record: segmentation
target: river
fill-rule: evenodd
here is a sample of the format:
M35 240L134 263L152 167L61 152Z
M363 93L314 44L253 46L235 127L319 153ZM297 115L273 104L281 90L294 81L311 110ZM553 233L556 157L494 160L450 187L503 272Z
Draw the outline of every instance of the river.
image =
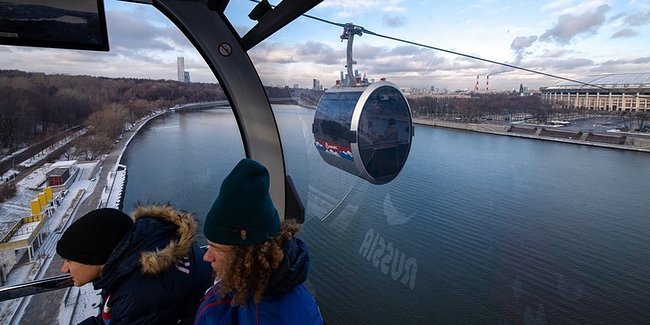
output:
M387 185L373 185L324 163L312 143L311 126L314 111L291 105L274 105L287 161L287 172L293 179L306 207L306 222L299 235L310 246L312 259L308 284L329 324L461 323L466 324L504 323L525 324L567 323L645 323L650 317L650 208L647 198L650 191L650 154L420 126L416 126L411 155L400 175ZM217 194L221 180L245 153L232 112L225 108L171 113L155 119L144 126L128 146L122 161L129 168L123 210L131 212L135 203L169 203L194 213L201 221Z

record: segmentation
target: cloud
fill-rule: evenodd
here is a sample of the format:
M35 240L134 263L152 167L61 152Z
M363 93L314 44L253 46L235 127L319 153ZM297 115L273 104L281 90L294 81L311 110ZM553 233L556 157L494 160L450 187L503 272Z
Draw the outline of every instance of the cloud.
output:
M518 51L522 50L531 46L538 38L537 36L518 36L512 41L511 45L511 49Z
M613 34L610 38L625 38L632 37L638 35L638 32L630 28L625 28Z
M559 71L563 73L566 71L573 71L580 70L584 68L588 68L592 67L596 64L593 60L584 58L568 58L564 59L550 58L537 58L539 59L531 60L527 61L528 66L526 67L534 70L553 71Z
M432 54L435 53L431 50L425 49L418 47L410 45L402 45L400 46L396 46L390 49L388 49L387 53L391 55L402 56L414 56L419 55L423 53L428 53Z
M291 46L275 43L264 43L250 51L251 57L262 77L263 82L270 84L294 84L295 80L317 78L322 80L325 85L338 78L339 71L345 71L345 45L335 48L326 43L310 41ZM354 50L354 58L358 63L352 68L372 79L389 76L396 81L402 78L412 81L411 77L427 75L444 71L448 74L460 67L467 68L477 64L476 60L460 61L454 61L438 56L435 51L410 45L391 47L372 46L367 43L357 43ZM290 75L294 81L284 80Z
M530 36L519 36L515 37L511 43L510 47L513 51L516 59L512 62L504 62L516 66L520 65L526 52L525 49L533 45L534 42L537 41L538 37L534 35ZM496 66L492 65L489 70L488 75L497 75L502 73L509 72L515 70L515 69L511 67L501 66Z
M4 52L3 57L13 56L13 59L4 61L3 69L16 69L24 71L29 71L51 73L84 74L93 75L101 75L101 70L110 65L109 62L111 54L104 52L94 52L77 50L42 48L20 47L5 47L10 50L9 53Z
M569 14L564 14L558 17L558 21L554 27L546 31L539 39L543 41L555 41L562 44L567 44L575 37L582 34L587 35L594 34L601 25L603 25L606 20L605 14L611 7L605 4L600 6L593 11L575 15Z
M342 50L335 50L330 46L326 44L319 42L311 41L307 41L307 42L299 44L296 49L296 53L300 56L301 60L307 60L319 64L335 64L340 62L340 58L343 54Z
M650 63L650 57L640 57L642 58L628 59L621 59L609 60L602 63L602 65L607 65L611 66L618 65L624 65L641 64L645 64Z
M555 0L542 6L541 9L544 11L556 11L567 7L571 4L572 0Z
M118 47L121 49L138 48L150 50L168 50L173 49L160 39L166 38L165 29L155 26L144 19L140 19L131 12L120 10L112 10L107 12L107 18L110 39L112 47Z
M550 50L546 50L539 55L537 56L542 57L558 58L561 57L570 53L570 51L565 49L548 49Z
M313 41L308 41L293 46L285 44L266 42L261 43L251 50L249 53L252 59L255 63L282 64L289 64L299 62L304 62L328 65L341 64L345 59L345 48L337 50L325 43ZM355 50L355 57L359 54Z
M383 12L390 13L404 13L407 11L405 7L400 4L405 0L331 0L329 1L325 1L318 5L319 8L324 9L333 9L337 12L333 15L338 18L342 18L359 17L368 12L377 12L378 9Z
M608 60L597 66L592 69L592 73L611 73L612 71L616 71L616 73L637 73L640 71L646 71L644 70L640 70L640 66L644 68L650 63L650 57L642 57L628 60L624 59Z
M526 54L525 49L531 46L536 40L537 42L538 37L533 35L534 36L519 36L515 38L512 42L510 46L513 51L514 51L515 55L515 61L513 64L517 65L521 63L524 55Z
M618 14L610 18L610 21L614 22L622 28L609 38L626 38L633 37L639 35L639 33L636 28L650 23L650 11L646 11L642 12L638 12L633 14L626 14L624 13Z
M293 63L298 61L295 57L295 50L289 48L285 46L280 45L276 43L272 43L266 44L263 43L258 45L249 53L252 60L257 64L271 64L275 63L284 64Z
M630 61L631 63L636 64L646 64L650 63L650 57L640 57L642 58L637 58Z
M641 26L650 23L650 11L646 11L648 12L644 12L632 14L627 16L624 20L627 25L632 26Z
M395 15L384 15L382 19L383 21L383 26L392 28L404 26L406 23L405 24L405 19L403 16Z
M305 79L315 77L324 81L337 79L339 71L345 71L345 46L337 50L328 44L313 41L309 41L295 46L262 43L251 51L251 58L266 82L279 83L288 72L303 75ZM464 60L458 59L453 61L440 56L434 51L410 45L391 47L372 46L366 43L355 44L354 59L358 62L353 68L361 73L366 73L368 77L377 79L389 75L398 77L403 76L426 75L436 72L444 71L448 72L460 68L486 67L483 63L472 60ZM331 74L331 77L323 77L324 74Z
M409 45L405 45L393 47L378 47L365 44L361 44L355 50L355 58L358 62L358 68L378 77L384 76L387 74L427 74L433 71L438 71L454 69L459 65L467 66L471 64L476 64L476 60L455 62L437 55L436 51Z

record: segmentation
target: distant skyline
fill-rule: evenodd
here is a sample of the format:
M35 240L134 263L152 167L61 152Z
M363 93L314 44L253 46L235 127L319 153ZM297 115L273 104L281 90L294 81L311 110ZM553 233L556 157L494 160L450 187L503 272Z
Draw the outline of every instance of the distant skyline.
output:
M574 79L596 74L650 72L650 2L641 0L619 1L594 0L518 1L477 0L473 1L375 0L325 0L307 14L339 23L350 22L377 33ZM8 46L0 45L1 68L37 72L176 80L176 57L185 57L185 70L191 73L193 82L217 82L206 63L178 29L152 6L108 0L105 2L111 51L107 53ZM518 89L520 83L531 89L558 84L562 81L458 56L365 34L355 38L354 59L359 63L354 67L371 79L386 78L402 88L422 88L473 89L479 74L482 90L488 74L490 89ZM311 87L313 78L319 79L324 87L330 87L344 69L346 43L339 40L342 28L302 17L248 52L266 85ZM256 3L246 0L232 0L225 11L242 35L255 24L246 17Z

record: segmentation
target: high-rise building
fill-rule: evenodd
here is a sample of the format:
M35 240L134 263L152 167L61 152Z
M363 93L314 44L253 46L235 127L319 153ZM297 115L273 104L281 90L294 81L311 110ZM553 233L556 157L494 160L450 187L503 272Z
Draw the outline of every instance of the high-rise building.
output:
M188 71L184 71L183 74L183 82L188 83L190 83L190 73Z
M184 62L184 58L182 57L177 57L177 80L181 82L185 82L185 77Z

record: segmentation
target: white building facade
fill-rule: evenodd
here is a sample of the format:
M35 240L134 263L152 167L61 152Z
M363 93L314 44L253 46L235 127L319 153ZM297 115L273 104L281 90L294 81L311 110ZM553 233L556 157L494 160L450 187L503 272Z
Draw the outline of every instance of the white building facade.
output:
M608 111L627 111L634 112L641 111L650 112L650 73L630 73L626 74L615 74L590 76L579 81L586 83L567 82L554 86L548 87L541 89L542 93L542 98L547 102L558 108L571 108Z

